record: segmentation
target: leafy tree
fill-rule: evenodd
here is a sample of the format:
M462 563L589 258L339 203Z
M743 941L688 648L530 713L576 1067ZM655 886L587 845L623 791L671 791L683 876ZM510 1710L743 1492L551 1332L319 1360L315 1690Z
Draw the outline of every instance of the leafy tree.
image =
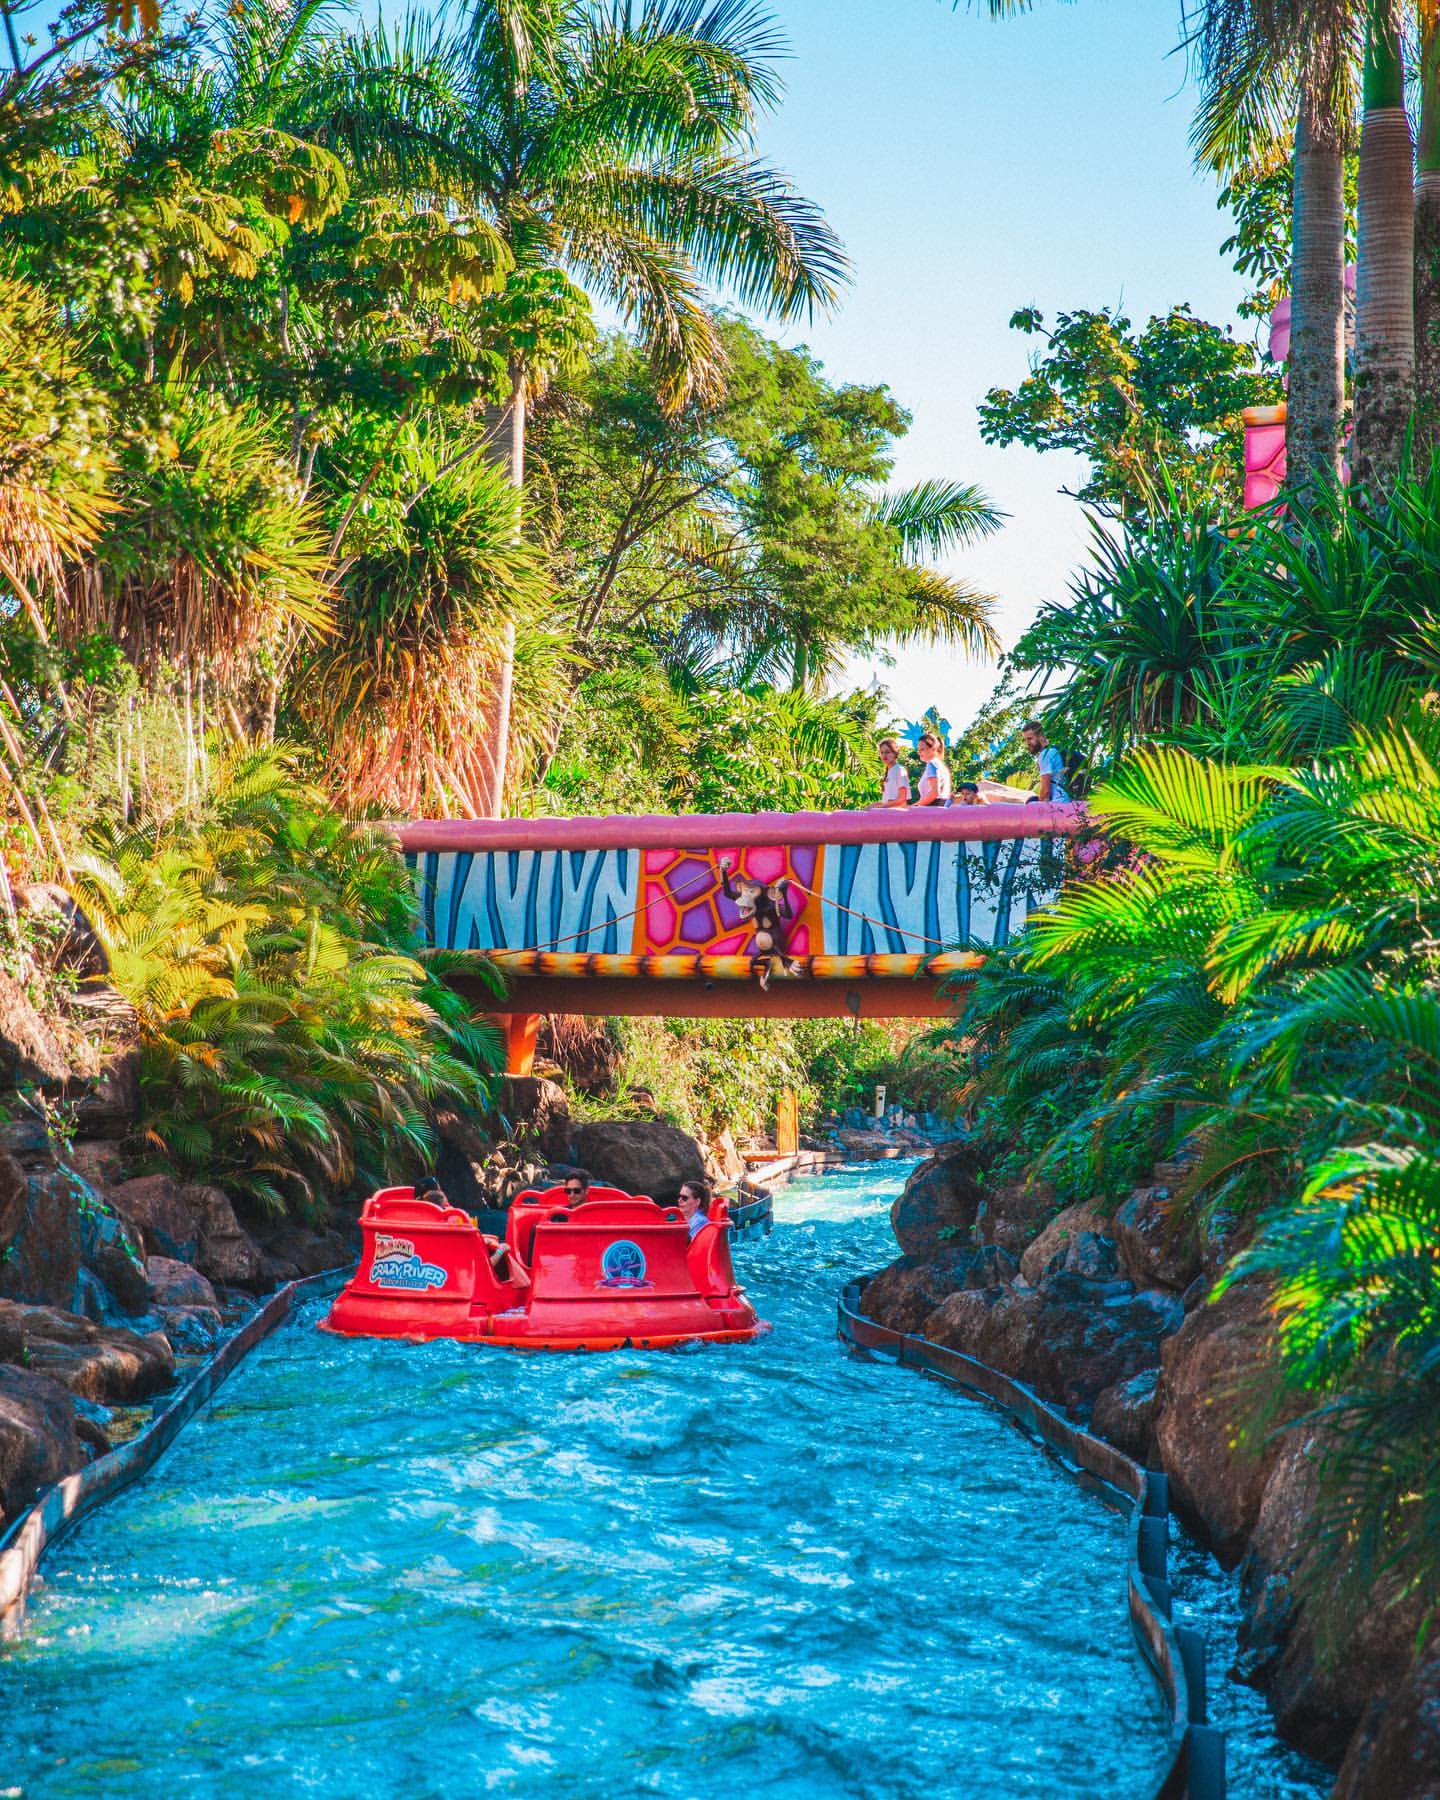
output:
M1238 505L1243 478L1243 408L1279 398L1278 380L1257 368L1252 349L1180 305L1153 318L1138 335L1123 313L1084 309L1060 314L1049 331L1038 309L1025 308L1012 315L1011 327L1043 341L1029 375L1016 390L991 389L980 408L981 436L987 443L1076 452L1090 465L1077 499L1115 516L1145 520L1172 504L1226 508Z

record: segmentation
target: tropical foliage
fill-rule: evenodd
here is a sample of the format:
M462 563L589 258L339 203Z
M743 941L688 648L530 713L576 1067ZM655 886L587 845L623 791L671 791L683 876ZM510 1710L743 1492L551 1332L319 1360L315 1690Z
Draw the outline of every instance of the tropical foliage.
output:
M279 752L239 755L220 764L200 806L180 824L97 830L75 861L76 888L109 951L115 987L135 1009L141 1033L142 1166L150 1160L272 1208L318 1209L330 1195L376 1184L434 1160L433 1113L439 1105L485 1108L498 1048L493 1030L470 1023L465 1008L417 949L408 875L382 834L342 822Z

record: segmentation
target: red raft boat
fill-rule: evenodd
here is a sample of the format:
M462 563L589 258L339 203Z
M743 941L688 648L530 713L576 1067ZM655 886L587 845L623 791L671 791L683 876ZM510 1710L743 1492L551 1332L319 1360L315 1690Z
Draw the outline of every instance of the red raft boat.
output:
M412 1188L385 1188L366 1201L361 1217L363 1247L357 1271L336 1299L322 1328L344 1335L412 1339L446 1337L516 1348L578 1350L671 1346L696 1340L743 1341L766 1329L735 1280L729 1252L729 1217L723 1201L713 1202L710 1219L692 1239L680 1211L597 1184L579 1207L568 1204L562 1187L520 1193L506 1219L506 1258L495 1258L501 1241L480 1231L470 1214L415 1198Z

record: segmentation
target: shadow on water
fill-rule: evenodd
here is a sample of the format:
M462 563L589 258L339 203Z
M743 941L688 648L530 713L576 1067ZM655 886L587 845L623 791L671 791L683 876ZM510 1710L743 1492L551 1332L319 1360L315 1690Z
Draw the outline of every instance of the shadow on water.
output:
M1123 1596L1124 1528L997 1415L884 1365L844 1356L833 1340L833 1299L844 1277L888 1255L887 1210L904 1170L838 1174L783 1190L774 1236L739 1250L742 1277L776 1331L752 1346L532 1358L445 1343L419 1347L333 1339L315 1331L313 1307L258 1350L149 1478L80 1528L50 1562L25 1641L0 1664L0 1775L31 1799L397 1794L420 1800L531 1792L571 1800L660 1795L686 1800L1148 1795L1166 1748L1156 1700L1130 1641ZM1265 1782L1235 1792L1260 1800L1305 1790Z

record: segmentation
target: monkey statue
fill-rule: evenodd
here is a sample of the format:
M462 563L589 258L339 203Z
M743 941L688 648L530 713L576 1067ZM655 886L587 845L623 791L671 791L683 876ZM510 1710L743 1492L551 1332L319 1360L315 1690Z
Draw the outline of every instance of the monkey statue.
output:
M788 876L769 884L742 877L732 884L733 858L722 856L718 859L723 895L735 905L742 919L753 926L751 949L752 961L761 991L767 991L772 976L780 974L795 976L800 973L799 965L788 958L784 923L789 917Z

